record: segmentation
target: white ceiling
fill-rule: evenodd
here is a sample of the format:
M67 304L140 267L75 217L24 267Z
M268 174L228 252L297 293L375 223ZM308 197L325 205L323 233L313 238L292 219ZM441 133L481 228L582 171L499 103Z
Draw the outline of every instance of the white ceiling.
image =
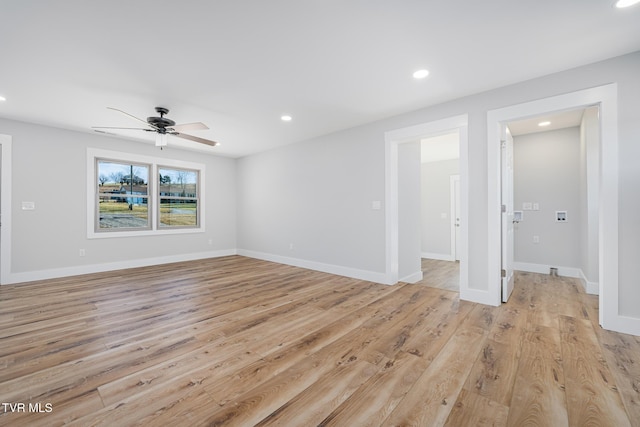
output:
M91 126L137 126L134 121L105 107L116 107L142 118L155 115L154 106L170 107L169 117L179 123L202 121L212 129L192 134L220 141L222 146L202 150L237 157L344 129L483 91L640 50L640 4L623 11L612 7L613 0L460 1L374 0L242 0L238 1L190 0L125 0L93 1L7 0L0 2L0 94L8 99L0 104L0 117L33 122L92 133ZM410 76L421 67L432 71L427 79L416 81ZM279 121L282 114L294 116L290 123ZM201 147L197 143L183 142L185 148ZM142 131L138 136L153 139Z
M552 113L516 121L508 123L509 130L513 136L535 133L579 126L580 127L585 108L556 113ZM550 124L546 126L538 126L542 122L549 122Z

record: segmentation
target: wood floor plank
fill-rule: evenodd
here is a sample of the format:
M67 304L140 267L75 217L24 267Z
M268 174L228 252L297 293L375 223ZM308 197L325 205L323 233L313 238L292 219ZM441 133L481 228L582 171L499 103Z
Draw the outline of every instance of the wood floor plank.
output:
M484 343L480 352L480 356L475 362L464 386L467 391L475 393L491 400L501 405L508 407L510 403L517 371L520 353L519 351L513 351L508 345L497 342L491 339L487 339Z
M601 352L591 322L566 316L560 316L561 338L568 407L569 420L571 425L588 426L610 426L623 427L631 425L622 401L619 394L617 385Z
M317 426L376 426L381 425L391 412L404 398L415 382L422 374L430 362L425 359L403 352L399 352L394 359L384 361L381 369L346 400L321 421Z
M443 425L446 421L469 373L471 367L486 336L486 331L476 327L463 327L457 331L430 365L411 387L402 401L397 405L383 424L391 426L404 425ZM465 348L464 352L460 351L461 346Z
M501 405L483 396L463 389L459 395L457 400L452 409L451 412L444 425L446 427L459 427L463 426L486 427L499 427L506 426L509 407Z
M366 382L382 368L362 360L358 360L351 366L341 366L321 378L312 385L260 421L256 426L270 426L274 425L287 426L305 426L318 425L325 418L327 413L331 413L362 386Z
M600 327L593 325L601 343L602 350L616 382L617 387L620 392L624 405L632 425L636 426L640 426L640 342L637 338L630 335L615 333L601 329Z
M505 407L509 407L521 354L522 336L526 326L527 318L526 314L527 308L521 308L502 306L489 332L488 339L484 342L479 356L473 366L465 384L464 389L471 393L475 393L484 397L489 400Z
M522 350L512 396L507 425L517 427L525 425L540 426L568 426L567 405L565 397L565 389L559 331L541 325L535 330L526 332L523 338Z

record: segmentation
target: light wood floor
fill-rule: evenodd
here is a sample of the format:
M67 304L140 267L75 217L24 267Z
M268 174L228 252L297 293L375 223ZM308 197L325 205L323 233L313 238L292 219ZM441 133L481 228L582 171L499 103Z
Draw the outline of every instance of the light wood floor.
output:
M518 274L512 300L498 308L460 301L456 292L409 284L386 286L236 256L9 286L0 287L0 403L25 403L26 413L0 407L0 426L104 425L193 426L202 425L362 426L367 425L525 426L640 426L640 338L603 331L597 325L597 297L586 296L574 280L533 274ZM42 412L29 412L28 404L40 403Z
M419 283L431 287L459 292L459 262L451 261L446 261L422 258L421 263L423 278Z

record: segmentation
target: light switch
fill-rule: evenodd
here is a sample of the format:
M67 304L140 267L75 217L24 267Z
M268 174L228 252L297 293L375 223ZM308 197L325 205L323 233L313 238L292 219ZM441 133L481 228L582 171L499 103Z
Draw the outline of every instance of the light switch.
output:
M372 201L372 205L371 206L372 210L380 210L381 208L381 201Z
M534 202L532 206L532 210L537 211L539 211L540 207L539 209L539 204L538 202Z
M23 211L24 210L35 210L35 202L33 202L23 201L21 205Z

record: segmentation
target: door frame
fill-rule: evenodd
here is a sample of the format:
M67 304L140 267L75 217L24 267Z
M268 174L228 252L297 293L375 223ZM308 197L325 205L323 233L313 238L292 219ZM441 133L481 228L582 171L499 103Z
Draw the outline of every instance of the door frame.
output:
M451 249L451 256L453 261L459 260L459 249L457 239L458 236L461 238L458 228L456 225L456 207L460 212L460 208L459 204L461 200L460 193L460 174L450 175L450 209ZM456 182L458 186L458 198L456 198Z
M507 302L514 288L514 225L513 220L514 212L514 173L513 138L507 125L502 123L500 132L501 136L501 208L505 208L501 213L501 273L503 273L501 280L501 302Z
M0 134L0 144L2 156L1 162L0 203L0 217L2 222L0 236L0 285L10 283L11 269L11 232L12 228L11 213L11 161L12 139L11 135Z
M385 132L385 237L386 241L385 258L385 272L387 284L392 285L398 283L399 249L398 243L399 229L398 196L398 146L403 143L414 142L421 138L447 133L457 130L459 135L460 156L459 160L460 164L461 225L460 272L460 298L467 300L479 302L473 291L469 289L468 270L468 151L468 115L464 114Z
M614 83L489 111L487 115L487 133L488 149L487 162L488 184L488 236L500 236L500 126L510 121L532 117L552 112L557 112L598 105L600 110L600 121L601 127L600 150L601 166L599 177L600 183L599 214L599 323L603 328L631 334L638 334L640 324L620 315L618 308L618 167L617 84ZM500 305L500 270L501 244L499 238L488 238L488 285L493 305Z

